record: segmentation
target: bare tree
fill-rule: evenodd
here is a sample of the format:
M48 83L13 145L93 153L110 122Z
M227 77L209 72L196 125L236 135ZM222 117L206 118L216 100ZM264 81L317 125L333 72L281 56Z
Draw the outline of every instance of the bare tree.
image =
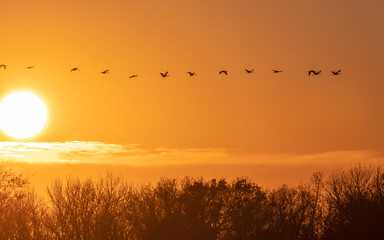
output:
M39 200L30 186L28 178L21 174L17 174L10 170L1 167L0 170L0 239L39 239L44 238L44 229L42 224L44 212L44 205L41 200Z
M326 221L326 227L324 231L325 239L375 239L379 240L384 239L384 231L383 227L384 219L384 199L382 194L384 187L383 174L380 169L375 170L369 167L364 167L360 165L352 168L348 172L340 171L331 175L327 183L327 199L328 215Z

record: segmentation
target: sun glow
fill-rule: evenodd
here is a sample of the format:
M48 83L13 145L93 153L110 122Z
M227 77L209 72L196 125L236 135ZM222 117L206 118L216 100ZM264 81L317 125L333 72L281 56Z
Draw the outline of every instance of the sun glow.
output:
M4 98L0 104L0 129L5 133L10 136L14 138L20 139L24 139L29 138L37 134L42 130L46 123L47 119L47 111L45 106L43 102L36 96L30 93L24 92L18 92L7 96L8 97Z

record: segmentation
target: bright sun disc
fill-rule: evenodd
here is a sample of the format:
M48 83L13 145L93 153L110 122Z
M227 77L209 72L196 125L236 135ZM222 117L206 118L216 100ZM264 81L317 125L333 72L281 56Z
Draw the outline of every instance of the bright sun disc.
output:
M14 138L21 139L29 138L35 135L41 131L46 123L47 119L47 111L45 106L43 102L36 96L32 94L25 92L19 92L8 95L6 98L4 98L0 104L0 129L5 133L10 136Z

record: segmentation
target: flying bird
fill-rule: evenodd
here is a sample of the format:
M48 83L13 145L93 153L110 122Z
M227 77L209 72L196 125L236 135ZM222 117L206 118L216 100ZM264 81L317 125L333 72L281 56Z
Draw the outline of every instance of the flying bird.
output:
M102 71L101 74L109 74L109 70L110 72L109 68L108 70Z
M29 69L33 69L34 68L33 64L32 66L28 66L25 68Z
M221 70L219 73L219 75L223 74L228 75L228 72L225 70Z
M168 71L165 73L161 73L160 71L160 75L164 78L171 76L169 74L168 76Z
M336 71L331 71L334 76L341 75L341 73L340 75L341 70L337 70L339 71L334 72Z
M134 78L138 77L138 74L133 75L129 76L129 78Z
M3 64L2 65L1 63L0 68L2 68L6 69L7 67L7 65Z
M73 68L69 71L71 72L75 71L79 71L81 70L77 67Z
M191 76L195 76L197 74L194 72L186 72Z
M321 70L316 72L317 71L311 70L308 71L308 76L312 75L310 74L317 75L321 74Z
M249 69L245 69L245 72L248 73L253 73L254 71L254 69L248 70Z
M277 73L284 72L282 70L272 70L273 73Z

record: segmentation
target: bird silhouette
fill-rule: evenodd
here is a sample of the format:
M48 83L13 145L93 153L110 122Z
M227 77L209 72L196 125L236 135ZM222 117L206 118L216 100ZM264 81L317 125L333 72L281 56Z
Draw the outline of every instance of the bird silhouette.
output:
M129 76L129 78L134 78L138 77L138 74L133 75Z
M272 70L273 73L277 73L284 72L282 70Z
M342 71L340 70L336 71L331 71L334 76L341 75L340 72Z
M29 69L33 69L34 68L33 64L32 66L28 66L25 68Z
M310 74L317 75L321 74L321 70L316 72L315 70L309 70L308 72L308 76L312 75Z
M225 70L221 70L219 73L219 75L223 74L228 75L228 72Z
M195 76L197 74L194 72L186 72L191 76Z
M160 71L160 75L164 78L171 76L169 74L168 76L168 71L165 73L161 73Z
M0 68L2 68L6 69L7 67L7 65L3 64L2 65L1 63Z
M109 70L110 72L109 68L108 70L102 71L101 74L109 74Z
M248 70L249 69L245 69L245 72L248 73L253 73L254 71L254 69Z
M79 71L80 69L77 67L73 68L69 71L71 72L75 71Z

